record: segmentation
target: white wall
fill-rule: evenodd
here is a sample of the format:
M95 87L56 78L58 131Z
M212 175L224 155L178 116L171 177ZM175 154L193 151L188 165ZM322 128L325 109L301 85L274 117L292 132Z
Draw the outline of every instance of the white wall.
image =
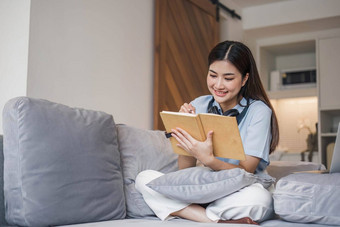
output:
M301 53L303 54L287 55L277 56L275 59L276 66L274 67L278 70L287 70L291 69L308 68L316 68L316 54L314 53Z
M28 38L30 7L30 1L12 0L1 0L0 3L0 74L0 134L3 134L2 123L2 110L6 102L13 97L26 95L27 77L28 46Z
M243 29L242 20L236 19L238 18L233 18L226 12L221 8L220 11L220 37L221 41L230 40L239 41L243 41ZM220 2L229 8L235 11L238 15L242 16L242 10L231 0L220 0Z
M262 5L245 8L243 10L243 29L247 30L252 29L257 29L263 27L294 23L315 20L323 18L328 18L338 16L340 15L340 0L295 0L293 1L288 1L276 2L269 4Z
M32 0L31 7L31 15L27 95L31 97L46 99L72 106L104 111L113 115L116 123L122 123L141 128L152 128L153 54L153 23L154 7L153 0L101 0L97 1L91 0Z
M153 72L154 0L60 0L33 0L29 1L13 0L0 0L0 17L1 33L7 36L0 35L1 74L0 81L0 105L1 111L5 102L12 97L24 95L32 97L46 99L72 106L104 111L113 115L117 123L123 123L142 128L152 128L153 88ZM221 40L242 40L242 22L224 14L221 36ZM228 7L237 8L237 14L242 12L229 0L223 0L229 3Z
M280 132L280 142L279 146L292 152L301 152L307 149L307 144L306 140L309 132L306 128L302 128L302 126L306 126L314 133L316 129L315 125L318 120L317 107L317 97L306 97L304 98L298 98L284 99L272 100L272 101L278 120Z

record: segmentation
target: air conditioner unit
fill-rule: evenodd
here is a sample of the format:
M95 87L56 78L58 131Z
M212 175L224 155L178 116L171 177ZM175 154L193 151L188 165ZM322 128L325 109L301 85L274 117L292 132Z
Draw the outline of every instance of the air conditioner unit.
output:
M270 90L273 91L289 89L298 89L305 88L316 87L316 69L314 68L304 68L306 69L284 70L280 70L272 71L270 74Z

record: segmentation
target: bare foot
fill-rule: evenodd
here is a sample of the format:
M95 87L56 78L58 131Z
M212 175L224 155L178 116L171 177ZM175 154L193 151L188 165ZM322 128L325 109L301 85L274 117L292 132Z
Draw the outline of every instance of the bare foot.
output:
M254 221L250 218L248 217L244 217L244 218L233 220L219 220L218 223L231 223L246 224L250 224L259 225L258 223Z

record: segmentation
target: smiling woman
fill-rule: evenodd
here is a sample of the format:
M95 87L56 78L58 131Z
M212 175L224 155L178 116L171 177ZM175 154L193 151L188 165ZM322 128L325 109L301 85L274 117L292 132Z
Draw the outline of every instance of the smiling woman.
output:
M222 111L230 109L235 106L238 102L238 97L237 95L242 87L244 86L247 81L249 74L247 74L243 77L236 67L228 61L216 61L209 66L209 72L207 78L207 85L210 92L213 95L215 100L221 105Z
M178 159L179 170L196 166L197 161L214 171L227 170L238 168L257 174L263 172L269 163L269 154L277 147L279 135L276 116L262 85L253 56L249 48L240 42L230 41L221 42L211 50L208 58L209 68L207 76L207 87L211 95L200 96L189 103L185 103L180 107L180 112L195 114L211 112L228 116L231 111L237 114L238 126L247 159L241 161L232 159L227 159L214 156L212 143L213 131L208 132L206 141L198 141L183 129L179 128L172 129L172 135L178 142L178 146L188 152L191 156L180 155ZM216 200L206 206L202 206L168 198L151 190L146 184L162 174L145 171L139 174L136 179L136 187L143 195L146 202L160 219L165 220L172 216L177 216L200 222L231 222L254 223L262 221L271 216L273 210L270 193L261 185L253 184L229 195Z

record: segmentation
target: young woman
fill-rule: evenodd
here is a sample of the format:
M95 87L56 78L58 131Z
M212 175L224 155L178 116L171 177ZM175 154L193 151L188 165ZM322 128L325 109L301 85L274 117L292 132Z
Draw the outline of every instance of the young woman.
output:
M278 143L279 136L277 119L261 82L253 56L249 48L240 42L230 41L225 41L214 47L208 57L209 68L207 78L207 85L211 95L198 97L189 104L185 103L181 107L179 112L194 113L205 113L210 112L227 115L232 112L238 119L238 125L247 159L242 161L220 158L213 155L212 139L213 131L208 132L206 141L201 142L194 139L183 129L177 128L172 130L172 136L176 138L180 147L188 152L193 156L179 156L178 161L179 169L196 166L197 161L216 171L235 168L241 168L251 173L261 173L269 163L269 154L274 150ZM267 219L272 213L272 201L271 194L259 184L254 184L244 188L230 195L214 201L205 208L196 204L187 204L180 201L170 200L144 185L163 174L155 171L148 170L140 173L136 179L136 187L143 195L146 202L160 219L164 220L176 216L200 222L235 222L254 223Z

